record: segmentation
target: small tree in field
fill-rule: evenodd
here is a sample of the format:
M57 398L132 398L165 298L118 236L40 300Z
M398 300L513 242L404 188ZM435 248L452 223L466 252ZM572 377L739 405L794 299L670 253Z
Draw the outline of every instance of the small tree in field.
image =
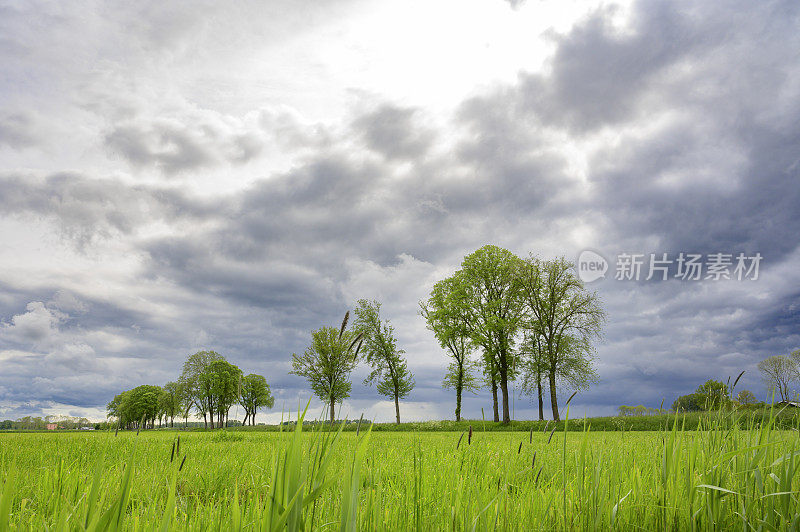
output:
M339 330L331 327L324 327L312 333L312 342L303 355L292 354L292 369L291 373L306 378L317 396L323 401L330 406L330 419L332 425L335 420L335 404L341 402L350 395L352 385L349 379L350 374L356 365L361 344L362 338L359 334L346 330L349 315L348 311Z
M754 394L748 390L741 390L736 397L736 401L741 405L746 405L744 406L755 404L757 400Z
M251 425L255 425L255 420L256 414L259 409L264 407L271 408L274 406L274 397L271 395L270 388L263 376L255 374L249 374L241 379L240 403L245 411L245 416L243 424L246 425L249 419Z
M718 409L726 404L729 399L729 391L727 386L722 382L711 379L698 387L695 392L700 398L705 410L713 410Z
M403 350L398 350L394 336L393 328L388 321L381 322L379 313L381 306L379 302L360 299L355 310L356 320L354 326L356 332L362 336L364 341L364 352L366 360L371 366L373 370L365 380L365 384L377 383L377 391L382 395L393 398L395 404L396 418L396 423L400 424L399 399L406 397L414 387L414 381L413 376L408 370L406 361L402 358Z

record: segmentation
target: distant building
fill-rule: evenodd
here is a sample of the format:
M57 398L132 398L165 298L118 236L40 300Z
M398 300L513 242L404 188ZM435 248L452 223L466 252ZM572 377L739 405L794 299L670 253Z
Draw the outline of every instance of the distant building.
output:
M57 430L58 426L57 424L53 423L50 423L46 424L46 429L49 430Z
M85 427L81 427L80 430L87 430L92 431L96 429L92 426L83 426Z

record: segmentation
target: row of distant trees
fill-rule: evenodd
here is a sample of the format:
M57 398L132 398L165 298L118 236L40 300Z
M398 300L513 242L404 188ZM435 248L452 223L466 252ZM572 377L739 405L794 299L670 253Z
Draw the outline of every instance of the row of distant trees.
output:
M655 415L668 413L668 410L661 408L654 408L646 407L642 405L632 406L620 405L618 408L619 412L619 416L638 416Z
M533 256L522 258L503 248L487 244L464 258L460 268L451 276L436 283L428 299L420 303L421 313L440 344L453 357L442 385L456 391L456 419L460 421L462 394L488 386L492 391L494 420L500 421L499 391L503 422L510 422L509 383L518 378L522 379L522 391L538 399L539 419L544 419L543 406L544 387L548 387L553 419L560 420L557 396L557 386L579 391L598 380L593 363L595 350L592 342L600 337L605 315L596 293L588 291L574 272L573 264L563 258L543 260Z
M727 383L714 380L709 380L697 388L694 393L681 396L673 403L672 408L676 411L696 411L711 410L730 405L751 406L759 403L754 394L748 390L741 390L735 396L733 389L738 379L730 388ZM800 381L800 350L795 350L789 355L783 355L771 356L758 363L758 369L771 394L775 395L782 403L796 398L797 393L792 391L791 384Z
M734 406L738 405L745 406L755 405L757 401L755 395L748 390L741 390L734 396L734 391L738 378L732 384L711 379L698 386L694 393L681 396L676 399L672 406L673 411L685 412L715 410L727 406Z
M92 427L96 425L85 417L75 417L60 415L49 415L44 417L32 416L25 416L14 421L10 420L6 420L0 421L0 430L44 430L47 426L52 424L57 425L59 429L78 429L84 427Z
M265 377L255 374L244 375L239 368L214 351L200 351L188 357L178 381L168 382L164 386L144 385L119 393L107 406L108 417L116 419L121 428L141 428L154 427L156 422L174 426L175 417L187 420L193 410L198 417L203 417L204 426L212 428L226 426L231 408L237 404L243 408L245 415L243 424L255 425L256 412L264 407L271 408L275 403Z

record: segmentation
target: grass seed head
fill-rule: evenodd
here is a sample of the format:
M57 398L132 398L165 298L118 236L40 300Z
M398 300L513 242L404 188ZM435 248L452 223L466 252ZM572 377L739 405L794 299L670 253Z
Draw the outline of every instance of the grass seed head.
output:
M557 427L557 425L554 425L554 426L550 433L548 440L548 445L552 439L552 438Z

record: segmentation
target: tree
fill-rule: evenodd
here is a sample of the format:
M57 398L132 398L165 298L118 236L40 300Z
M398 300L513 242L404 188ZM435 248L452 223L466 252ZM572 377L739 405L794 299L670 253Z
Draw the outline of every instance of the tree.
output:
M330 406L330 415L331 425L335 420L335 404L349 397L352 385L348 377L357 364L362 338L356 333L346 330L349 312L347 312L339 330L331 327L324 327L312 332L312 343L301 356L292 354L292 374L305 377L318 397Z
M726 404L729 400L729 392L728 388L723 382L710 379L696 389L695 393L699 398L703 406L703 410L713 410L718 409Z
M270 388L263 376L255 374L250 374L242 378L241 385L240 403L245 411L244 426L250 420L251 425L255 425L255 419L257 411L262 407L272 408L274 404L274 399L270 392Z
M131 390L125 391L117 395L107 406L108 417L117 417L120 426L127 426L133 428L146 428L153 424L159 413L159 401L162 391L161 387L150 385L141 385Z
M560 381L578 389L584 388L597 379L592 365L594 350L592 340L601 337L601 328L606 316L595 293L587 291L582 283L574 273L573 264L562 258L544 262L531 255L519 270L522 288L522 298L525 302L528 314L525 325L531 335L537 338L541 351L537 365L544 362L549 382L551 406L554 420L560 420L556 391L556 382Z
M459 307L453 296L457 288L454 284L453 278L447 278L435 284L427 302L420 302L420 314L425 318L428 329L434 332L436 338L442 348L447 349L453 360L449 365L442 384L446 388L450 388L456 391L456 406L455 413L456 421L460 421L462 397L464 391L475 392L479 386L477 380L472 373L472 364L470 358L470 354L473 348L469 335L459 311Z
M213 382L209 377L207 369L212 362L225 359L220 354L213 351L200 351L188 357L184 365L179 381L184 388L186 400L188 401L187 412L193 405L197 410L198 416L202 415L205 426L208 426L208 417L210 417L211 428L214 428Z
M778 355L769 357L759 362L757 366L770 390L777 390L781 401L786 401L790 399L789 388L789 384L798 377L798 364L792 358L782 355ZM794 356L797 351L791 355L796 359L800 360L800 353L796 358Z
M160 399L159 400L159 408L165 417L169 419L171 426L174 426L174 417L182 412L183 391L181 389L181 385L177 382L168 382L163 386Z
M364 384L376 383L378 393L384 396L393 398L395 405L396 423L400 425L399 400L408 396L415 384L412 374L408 371L407 363L401 355L406 352L397 348L393 328L388 320L381 322L380 315L381 304L377 301L369 301L360 298L354 311L356 318L354 325L354 331L363 337L364 357L367 363L371 366L372 370L365 380Z
M538 403L538 414L539 420L544 420L543 405L543 376L547 375L549 367L543 345L542 341L542 337L537 330L534 324L526 334L523 343L523 350L522 371L523 375L522 392L528 395L536 395Z
M672 409L678 412L692 412L704 410L703 397L696 393L684 395L679 397L673 402Z
M206 373L202 378L210 380L211 400L211 404L213 404L213 412L216 412L218 426L222 427L227 425L227 419L229 411L232 405L237 402L239 395L239 388L242 372L238 367L223 359L214 361L207 366Z
M736 401L741 405L751 405L756 404L757 400L754 394L748 390L744 389L739 392L736 397Z
M473 344L482 347L489 377L499 385L502 397L503 423L510 422L508 382L514 379L517 369L517 354L515 350L515 339L522 316L522 301L520 297L519 268L521 260L508 250L487 244L464 258L460 270L452 277L464 326Z

